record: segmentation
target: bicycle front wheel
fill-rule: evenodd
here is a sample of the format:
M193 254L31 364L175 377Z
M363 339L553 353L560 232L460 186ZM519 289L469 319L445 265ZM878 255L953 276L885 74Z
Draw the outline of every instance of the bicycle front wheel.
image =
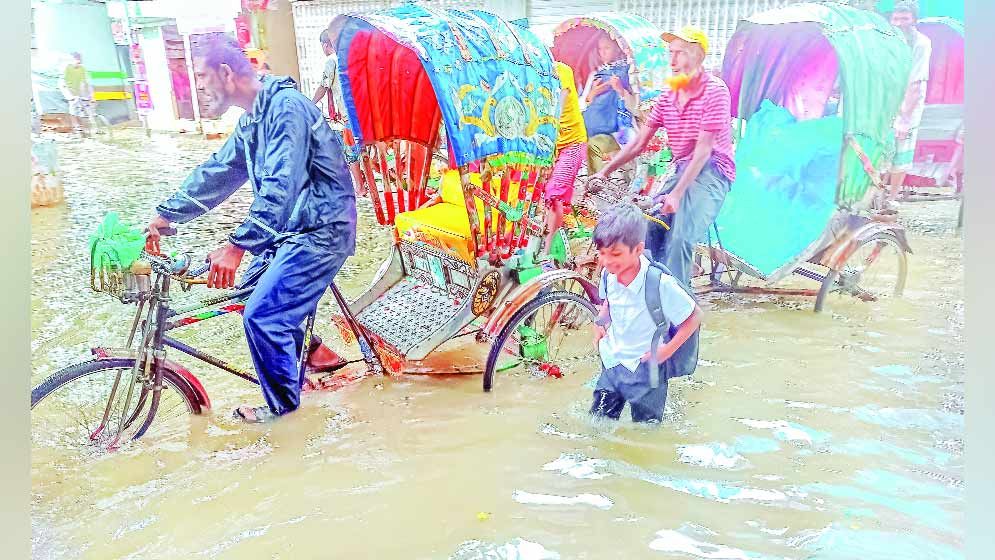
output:
M600 359L593 343L595 318L597 310L591 302L575 293L557 291L540 295L525 305L514 314L496 338L487 359L483 381L483 391L491 391L497 374L504 378L552 377L565 379L564 383L579 388L583 387L600 373Z
M193 390L183 378L169 370L163 370L163 386L157 403L149 384L134 379L132 375L137 360L130 358L115 358L89 361L62 369L51 376L33 390L31 396L32 443L35 448L44 447L53 448L106 447L119 438L138 439L144 432L151 405L158 432L165 434L187 434L190 414L200 415L204 411ZM116 391L112 390L120 373L120 379ZM126 396L130 388L132 393L130 403Z

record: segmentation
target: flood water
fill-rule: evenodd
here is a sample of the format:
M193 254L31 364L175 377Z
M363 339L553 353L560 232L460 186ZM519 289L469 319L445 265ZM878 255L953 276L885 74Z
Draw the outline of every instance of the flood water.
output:
M592 427L583 414L590 394L558 390L553 379L511 381L483 394L479 375L369 378L334 393L307 394L300 412L271 426L245 426L229 419L233 407L262 401L257 387L204 364L170 354L198 375L211 395L213 412L177 434L152 429L142 440L114 453L38 449L31 466L35 558L184 558L288 559L292 558L519 559L693 558L710 559L948 559L963 558L964 374L962 243L956 225L957 202L906 203L901 210L914 248L905 299L871 304L853 301L816 316L807 299L744 295L708 295L700 365L692 379L672 381L665 424L652 431L624 422L610 429ZM88 236L110 209L139 226L151 218L154 205L178 187L188 171L221 145L192 136L117 132L113 141L63 140L58 144L67 204L32 212L32 386L63 366L86 359L92 346L123 344L133 309L88 288ZM247 186L213 215L182 227L168 247L203 255L223 243L252 200ZM337 280L354 297L370 280L387 252L389 236L376 227L367 201L360 206L360 246ZM242 366L250 365L237 315L200 324L182 339ZM337 346L326 303L315 329Z

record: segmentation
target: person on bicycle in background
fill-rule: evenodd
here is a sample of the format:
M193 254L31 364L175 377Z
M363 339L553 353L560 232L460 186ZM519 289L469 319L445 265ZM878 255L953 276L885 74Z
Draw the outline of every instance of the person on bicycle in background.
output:
M157 215L148 226L148 249L158 253L160 230L174 223L186 223L212 210L248 181L255 195L245 221L235 229L222 247L209 254L208 287L227 289L235 286L235 274L246 251L257 256L243 276L241 287L255 286L245 305L243 322L251 356L267 406L237 408L234 414L248 422L263 422L298 409L305 377L299 362L304 340L304 321L316 311L317 304L348 256L354 255L356 235L355 197L343 158L341 142L328 127L319 109L299 92L292 78L272 76L257 78L251 64L234 41L220 37L209 44L197 65L198 92L211 114L219 116L235 105L246 110L235 130L218 152L192 172L177 193L156 207Z
M700 29L689 26L676 33L664 33L661 38L669 44L673 77L668 80L672 88L658 97L645 124L640 127L635 140L625 145L606 166L591 177L604 180L614 171L640 155L659 127L665 128L676 165L675 174L664 185L657 197L662 206L659 214L672 216L669 231L654 223L649 224L646 246L656 260L667 267L678 280L686 285L690 285L690 272L694 245L704 239L708 228L714 221L736 175L731 136L732 128L730 91L722 80L703 71L703 63L708 47L707 37Z
M72 52L72 62L67 65L60 80L60 89L68 104L70 118L74 131L84 137L88 135L87 127L82 124L83 117L90 121L91 126L94 115L93 100L93 88L89 80L87 70L82 64L82 55L78 52Z

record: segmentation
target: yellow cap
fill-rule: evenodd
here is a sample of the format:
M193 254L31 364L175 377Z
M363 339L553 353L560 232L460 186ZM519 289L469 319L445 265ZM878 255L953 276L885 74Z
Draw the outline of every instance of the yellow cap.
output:
M704 32L698 27L688 25L684 27L678 32L674 33L668 32L663 33L661 37L665 42L669 43L676 39L681 39L687 42L700 45L706 55L708 51L708 39Z

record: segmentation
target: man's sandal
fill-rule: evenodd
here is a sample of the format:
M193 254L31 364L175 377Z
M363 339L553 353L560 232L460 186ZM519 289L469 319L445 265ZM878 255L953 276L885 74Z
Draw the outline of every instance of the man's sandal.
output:
M233 414L233 418L240 419L246 423L263 423L270 422L279 416L272 412L268 406L261 406L259 407L242 407L236 408ZM248 409L251 413L251 418L244 413L242 409Z

